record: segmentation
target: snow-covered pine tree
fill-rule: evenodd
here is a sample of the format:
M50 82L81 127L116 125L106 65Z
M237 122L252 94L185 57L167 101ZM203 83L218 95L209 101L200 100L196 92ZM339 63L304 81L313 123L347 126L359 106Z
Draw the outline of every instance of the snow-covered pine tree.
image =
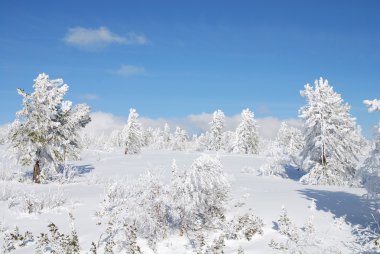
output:
M61 79L50 80L48 75L41 73L34 81L34 91L30 94L19 88L18 92L23 98L23 109L16 113L16 119L13 123L9 133L9 137L13 148L17 153L17 157L22 165L27 165L34 164L33 181L39 183L41 180L41 171L45 177L45 173L51 173L58 170L59 163L63 163L68 158L78 158L81 146L78 131L87 125L91 120L89 115L90 109L86 104L79 104L74 107L70 101L65 101L63 98L69 88Z
M188 139L187 132L183 129L178 126L177 125L174 135L173 146L173 150L184 151L186 147L186 143Z
M304 127L305 145L301 153L301 157L303 168L309 173L300 180L306 183L317 184L326 184L341 185L350 183L355 173L355 168L357 160L357 156L360 151L363 140L354 118L350 115L350 106L344 102L340 95L334 91L327 81L321 78L315 81L315 88L307 84L301 94L307 101L307 105L300 109L300 116L304 122Z
M363 179L363 184L367 191L369 196L375 198L380 198L380 184L379 186L380 180L380 122L375 128L374 143L374 147L369 156L364 162L363 166L360 170L361 172L361 176ZM364 100L364 104L369 107L368 110L370 112L380 111L380 100L372 100L374 101Z
M292 164L295 166L299 166L299 161L298 157L303 148L304 144L304 138L301 130L294 127L288 126L287 122L282 122L276 138L276 142L280 151L282 159L284 162Z
M125 146L125 154L135 154L140 153L142 145L143 145L143 134L141 125L139 121L138 120L138 114L134 108L131 108L129 113L127 125L123 128L121 135L121 138Z
M211 122L209 123L210 125L210 149L217 151L221 150L222 143L222 139L223 131L225 124L225 117L224 113L220 110L218 110L213 113L213 118Z
M256 121L254 117L254 113L247 108L242 111L241 115L242 121L236 130L236 141L234 150L237 152L247 154L258 154L258 145L259 141Z
M163 138L164 146L165 148L169 148L172 140L172 136L170 127L168 123L165 123L163 133Z

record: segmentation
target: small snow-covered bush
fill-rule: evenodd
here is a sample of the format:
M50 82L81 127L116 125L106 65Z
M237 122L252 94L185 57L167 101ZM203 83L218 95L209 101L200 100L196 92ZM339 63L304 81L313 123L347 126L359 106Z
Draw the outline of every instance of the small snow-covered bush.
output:
M174 177L171 188L173 208L177 216L178 223L181 230L198 230L202 228L220 228L222 223L225 219L226 204L230 189L230 185L222 169L222 165L219 159L207 155L203 155L195 160L188 171Z
M58 227L53 223L48 224L49 232L47 233L41 233L41 235L37 237L38 239L36 245L36 254L51 253L62 253L73 254L80 253L80 249L78 236L76 230L74 226L74 219L72 215L73 214L69 214L71 231L69 234L60 233Z
M225 230L226 238L235 240L244 238L249 241L251 240L254 235L259 234L263 234L263 227L264 225L263 220L252 213L246 213L246 214L239 216L238 216L227 224L227 228Z
M136 182L133 182L126 186L116 183L112 184L106 194L100 210L97 214L100 218L109 219L109 232L113 232L113 239L124 239L120 235L125 235L125 225L134 225L137 229L138 235L143 238L147 239L150 247L155 250L155 242L166 237L169 226L168 218L170 218L167 198L168 194L166 186L164 186L158 176L152 174L148 172L139 177ZM123 240L115 241L115 249L123 249L125 245ZM106 240L102 242L108 242Z
M3 249L3 253L8 253L19 248L25 247L27 244L34 241L34 238L31 232L27 231L23 234L20 234L19 229L18 227L15 227L14 231L9 233L6 233L4 237Z
M9 208L21 212L29 214L36 213L51 211L58 208L62 207L66 202L66 198L64 196L62 191L59 188L56 192L52 192L37 194L33 192L27 193L28 192L21 193L11 196L8 205Z
M299 228L290 218L287 213L286 209L283 207L280 217L277 223L278 227L278 231L281 235L285 237L285 241L279 241L271 240L269 246L274 249L287 253L330 253L332 254L341 253L343 249L343 246L334 246L326 244L326 239L322 239L316 234L316 230L313 221L313 216L311 215L305 225ZM312 211L314 208L314 200L312 203Z

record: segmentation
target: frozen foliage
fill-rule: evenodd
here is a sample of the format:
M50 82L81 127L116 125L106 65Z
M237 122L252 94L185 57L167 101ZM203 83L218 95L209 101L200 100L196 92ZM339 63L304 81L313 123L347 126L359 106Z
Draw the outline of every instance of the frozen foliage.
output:
M58 191L54 192L50 191L47 193L43 193L38 195L33 192L20 192L12 193L13 195L9 197L8 208L15 210L19 212L28 214L46 212L50 212L63 206L67 201L62 192L59 188Z
M299 167L299 157L298 157L304 146L304 138L302 134L301 130L287 125L286 122L282 122L276 138L276 141L278 145L282 159L284 160L286 164L290 164L294 166Z
M125 154L133 154L140 153L141 148L143 145L143 134L141 125L137 118L138 118L138 114L135 109L131 108L129 113L127 125L123 128L121 135L121 139L123 143L125 146Z
M53 223L48 224L49 232L47 233L40 233L42 234L36 238L38 238L36 246L36 254L51 253L57 253L78 254L80 253L80 249L78 236L74 224L74 219L72 215L73 214L69 214L70 220L70 225L71 231L68 235L59 232L58 227Z
M277 242L279 241L272 240L269 245L271 248L287 253L292 253L296 254L301 253L341 253L341 249L336 246L326 246L325 239L320 239L315 232L316 230L313 223L313 218L312 214L306 224L302 227L297 227L289 217L285 208L283 207L280 217L277 222L278 228L279 233L285 238L285 241Z
M50 80L48 75L44 74L40 74L34 81L34 92L28 95L23 89L18 89L18 93L23 97L23 109L16 114L17 118L11 126L9 135L12 146L17 153L17 156L22 165L39 164L42 169L42 173L41 178L44 179L44 172L57 170L59 164L70 158L79 158L80 144L78 130L90 122L89 114L90 110L88 106L83 103L73 107L71 101L65 101L63 97L68 90L68 86L64 84L62 79ZM38 182L42 179L35 179Z
M211 122L209 123L210 125L210 149L213 150L217 151L221 149L222 145L222 139L223 131L225 124L225 117L224 113L220 110L218 110L213 113L213 117Z
M256 121L254 117L254 113L247 108L242 111L241 115L242 121L236 130L236 135L235 146L234 150L239 153L250 154L258 154L258 145L259 141Z
M188 140L187 132L183 129L177 126L174 134L173 145L173 150L175 150L182 151L186 149L187 140Z
M254 235L258 234L262 235L263 234L263 230L264 224L261 218L258 217L252 213L246 213L246 214L239 216L238 216L229 222L226 227L225 232L226 238L235 240L240 239L245 239L248 241L250 241Z
M9 253L16 249L24 247L29 243L33 242L34 238L31 232L27 231L23 234L20 234L18 226L17 228L16 226L13 232L6 233L4 237L3 248L3 253Z
M349 244L350 249L354 252L357 253L380 253L380 227L377 221L374 225L370 225L364 228L363 227L359 225L355 225L353 228L352 233L356 237L356 241L353 243Z
M370 112L379 111L380 109L380 100L375 99L373 100L364 100L363 102L367 107L368 105L368 111Z
M259 170L259 174L262 175L276 176L287 177L287 175L285 171L286 159L283 157L285 156L277 141L273 142L270 142L267 147L268 151L268 156L267 163L260 166Z
M175 162L172 163L172 177L170 185L163 184L158 176L148 173L141 175L137 180L126 185L114 183L109 186L100 210L97 214L102 221L107 220L106 234L102 236L99 246L106 249L122 251L126 249L125 225L136 227L137 236L146 239L150 248L155 251L157 241L167 238L170 233L177 232L181 235L206 230L225 229L225 216L226 204L230 186L228 181L224 175L219 159L204 155L196 159L188 170L180 172ZM234 240L241 237L249 239L252 235L261 231L262 221L252 215L245 215L230 223L230 235L235 234Z
M100 218L108 219L109 231L112 236L115 248L121 250L126 249L125 229L125 225L132 225L136 226L139 236L147 239L151 248L155 250L156 241L165 238L167 234L168 226L167 217L168 219L167 192L166 188L158 177L148 172L139 177L137 181L125 186L115 183L110 186L98 214ZM108 237L102 240L107 243Z
M227 198L229 194L230 186L228 181L223 172L220 160L207 155L203 155L195 160L188 171L182 174L177 174L173 176L172 187L171 193L173 194L173 208L177 215L178 224L181 230L198 230L204 228L220 228L221 223L226 219L224 215Z
M375 128L374 143L374 147L369 156L364 162L362 167L359 172L359 177L362 177L363 184L367 191L369 196L372 198L379 199L380 197L380 185L379 187L380 179L380 122ZM372 101L365 100L364 103L368 106L370 106L369 111L371 112L379 110L378 105L380 101L376 100Z
M0 126L0 145L6 143L8 141L9 131L9 126Z
M300 116L304 121L304 127L305 145L301 153L303 168L309 173L300 180L305 183L316 184L322 184L343 185L351 182L355 172L357 157L363 143L363 140L356 125L355 120L350 114L350 105L344 103L340 95L334 91L327 81L320 78L320 80L316 80L314 88L307 84L301 94L307 101L307 105L300 109Z
M359 173L362 178L362 182L367 191L369 196L373 198L380 198L380 185L379 187L380 179L380 123L376 127L376 133L375 138L374 147L369 156L364 162L362 167Z

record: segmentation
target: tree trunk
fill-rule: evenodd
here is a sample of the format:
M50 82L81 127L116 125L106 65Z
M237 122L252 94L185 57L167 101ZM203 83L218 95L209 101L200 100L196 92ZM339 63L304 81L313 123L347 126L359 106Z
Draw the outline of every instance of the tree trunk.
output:
M36 183L40 183L40 178L41 170L39 165L39 161L36 161L35 166L34 164L33 175L33 182Z

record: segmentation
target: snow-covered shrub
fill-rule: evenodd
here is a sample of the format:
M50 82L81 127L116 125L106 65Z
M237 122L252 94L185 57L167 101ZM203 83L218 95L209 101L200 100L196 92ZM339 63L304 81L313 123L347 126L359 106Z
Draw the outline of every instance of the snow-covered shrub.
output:
M227 224L226 229L224 229L226 238L235 240L244 238L249 241L251 240L254 235L259 234L263 234L263 227L264 225L263 220L252 213L246 213L246 214L238 216L232 220Z
M356 253L379 253L380 251L380 230L379 225L377 222L365 227L361 227L363 226L357 225L353 226L352 234L356 237L356 241L350 244L349 246L352 251Z
M224 254L225 244L225 239L223 235L220 235L220 236L214 239L211 245L207 246L205 254Z
M27 244L34 241L34 238L31 232L27 231L23 234L20 233L18 227L15 227L14 231L13 232L5 233L3 247L3 253L8 253L19 248L25 247Z
M268 145L268 156L267 163L263 164L259 169L259 175L276 176L287 177L287 175L285 171L286 160L284 159L283 154L279 146L278 142L270 142Z
M230 189L230 185L222 169L222 165L219 159L207 155L203 155L195 160L188 171L173 177L171 189L173 204L173 209L175 213L181 230L198 230L202 228L220 228L221 223L225 220L225 216L226 204Z
M278 152L280 156L282 161L286 164L294 166L300 168L300 160L299 155L302 150L304 146L304 138L302 132L298 129L294 127L288 126L286 122L282 122L275 141L277 145L279 150Z
M47 233L42 233L37 237L36 250L36 254L51 253L62 253L73 254L80 253L80 249L78 236L74 224L74 219L72 215L73 214L69 214L70 220L70 226L71 230L70 234L60 233L58 227L53 223L48 224L49 232Z
M334 91L327 81L320 78L320 80L316 80L314 88L307 84L301 93L307 100L307 105L300 109L300 116L304 122L304 127L305 145L301 153L302 167L308 174L302 179L303 183L345 185L351 182L355 174L355 169L358 159L357 157L363 144L363 139L357 126L354 118L350 115L350 106L344 102L340 95Z
M166 237L169 226L168 220L169 214L167 197L168 195L166 187L157 176L147 172L139 177L136 182L132 182L127 186L116 183L110 186L102 203L100 211L96 214L101 218L107 219L112 223L109 223L113 238L116 239L125 233L124 225L135 225L139 236L148 240L148 243L152 249L155 249L155 242ZM115 248L121 248L125 245L123 241L115 241Z
M178 126L177 126L175 131L174 136L172 143L172 149L174 150L181 151L185 150L187 146L188 136L186 131Z
M233 152L236 142L236 133L232 131L227 131L223 133L222 138L222 147L224 151L229 153Z
M287 210L283 207L280 217L277 223L278 227L278 231L281 235L285 237L285 241L279 241L271 240L269 246L274 249L287 253L332 253L330 254L340 253L343 248L342 246L333 246L326 244L326 239L321 238L316 234L316 230L313 221L313 215L311 215L305 225L299 228L290 218L287 214ZM311 207L314 211L315 205L313 200ZM331 237L330 235L325 237Z
M37 194L33 192L29 192L17 193L9 198L8 208L15 210L19 212L30 214L34 213L38 213L51 211L57 209L61 207L66 203L66 199L64 196L62 191L59 189L55 192L50 191L47 193Z
M247 108L242 111L241 115L242 121L236 130L236 137L234 151L239 153L250 154L258 154L258 148L259 140L256 120L254 117L254 113Z

